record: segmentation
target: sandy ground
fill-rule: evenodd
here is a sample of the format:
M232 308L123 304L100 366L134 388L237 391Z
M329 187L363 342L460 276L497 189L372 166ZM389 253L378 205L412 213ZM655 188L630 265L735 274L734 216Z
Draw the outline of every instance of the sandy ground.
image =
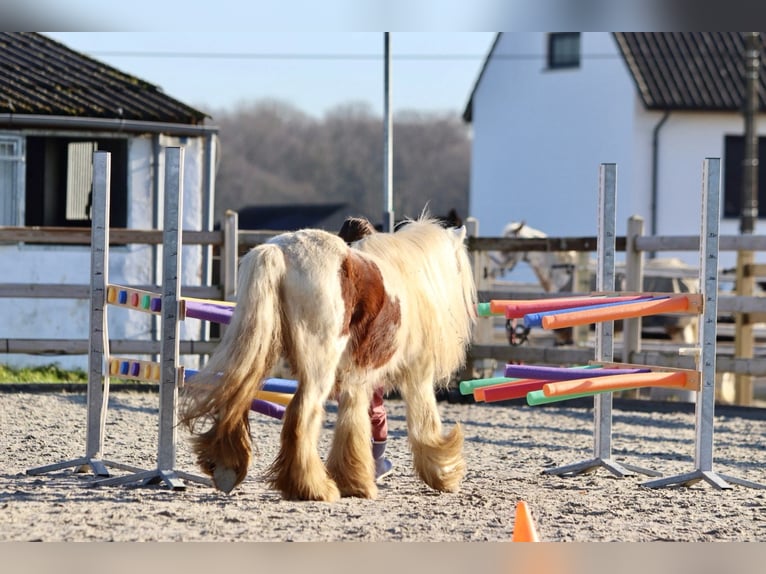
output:
M644 475L616 478L601 467L592 473L566 477L544 474L543 470L593 458L593 409L569 407L438 403L446 426L459 421L464 426L467 474L459 494L441 494L428 489L412 472L406 437L404 404L398 400L388 400L390 436L388 453L396 471L381 484L377 500L343 499L338 503L289 502L267 487L260 477L276 452L281 422L252 413L252 429L259 453L245 482L228 496L193 482L183 491L173 491L161 485L93 486L94 476L69 469L31 476L27 469L82 457L85 452L85 395L81 393L1 393L0 397L0 541L347 541L504 542L512 539L517 500L527 501L541 541L626 542L673 541L766 541L766 490L739 486L719 491L703 481L689 487L646 488ZM616 401L613 422L613 460L673 475L694 471L694 413L624 410ZM146 469L156 469L158 394L113 391L106 422L105 459ZM761 410L718 409L715 421L714 471L766 485L766 414ZM195 473L184 433L179 432L176 469ZM329 404L322 448L325 453L336 411ZM127 472L113 468L117 477Z

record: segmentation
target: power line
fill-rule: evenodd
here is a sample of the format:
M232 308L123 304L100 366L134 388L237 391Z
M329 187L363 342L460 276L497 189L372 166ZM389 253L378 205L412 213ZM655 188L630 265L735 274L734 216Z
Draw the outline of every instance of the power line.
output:
M268 60L345 61L378 61L383 58L383 54L359 54L321 53L317 54L303 53L271 53L249 52L192 52L148 51L93 51L90 55L101 57L159 58L182 59L215 59L219 60L228 59ZM487 59L487 54L392 54L391 58L395 60L422 61L445 61L472 60L481 61ZM491 59L508 60L544 60L548 57L544 54L492 54ZM581 56L581 60L594 59L621 59L620 54L586 54Z

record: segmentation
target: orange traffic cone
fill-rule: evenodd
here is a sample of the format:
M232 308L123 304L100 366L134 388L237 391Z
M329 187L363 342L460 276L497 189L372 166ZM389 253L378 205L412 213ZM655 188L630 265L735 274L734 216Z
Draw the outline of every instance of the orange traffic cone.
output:
M539 542L539 538L528 507L525 501L518 501L516 508L516 514L512 540L514 542Z

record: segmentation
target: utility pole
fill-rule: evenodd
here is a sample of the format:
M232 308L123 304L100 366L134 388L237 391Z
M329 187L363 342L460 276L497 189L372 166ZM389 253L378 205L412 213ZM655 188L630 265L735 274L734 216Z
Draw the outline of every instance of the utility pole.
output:
M383 232L394 232L394 221L392 179L393 158L392 153L393 141L392 134L393 128L391 108L390 56L390 33L385 31L384 36L384 151L383 182L384 199L383 212Z
M740 234L753 234L758 217L758 168L759 164L758 133L756 122L760 107L759 100L759 83L761 38L758 32L745 33L745 94L744 117L744 155L742 164L743 176L740 228ZM755 283L754 270L754 253L750 251L737 251L736 291L738 296L753 296ZM737 313L735 317L735 358L752 358L754 345L752 321L747 313ZM735 403L739 405L752 405L753 393L752 376L748 374L737 374L735 380Z

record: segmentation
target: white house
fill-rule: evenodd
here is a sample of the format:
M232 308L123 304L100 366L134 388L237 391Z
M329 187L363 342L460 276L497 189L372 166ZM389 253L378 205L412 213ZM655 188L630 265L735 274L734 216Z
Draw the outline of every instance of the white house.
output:
M507 222L520 219L552 236L595 236L597 228L598 164L617 163L617 232L624 235L629 215L643 216L647 235L696 235L700 229L702 164L705 157L721 157L723 188L721 234L739 233L744 122L744 33L623 33L585 32L581 33L499 33L479 75L463 117L472 124L473 138L469 212L479 220L481 236L499 236ZM766 217L766 142L762 123L757 130L761 134L760 217ZM697 253L665 253L661 255L678 256L696 267ZM736 254L721 253L721 267L734 267ZM761 61L761 110L766 73Z
M172 98L157 87L67 48L38 33L0 33L0 68L6 71L0 78L0 227L90 227L89 201L92 151L96 149L111 151L111 224L112 228L157 229L162 225L164 147L185 147L183 215L184 230L212 230L215 156L217 152L217 129L205 125L206 115ZM90 247L74 245L41 245L8 240L0 245L0 283L90 285ZM90 302L85 299L41 299L0 297L0 339L88 339ZM142 245L111 246L109 281L127 285L158 285L161 280L161 253L157 247ZM150 316L117 309L109 312L109 337L151 339L156 326ZM182 253L183 285L201 285L208 277L210 264L201 246L185 246ZM4 354L0 361L14 366L56 362L66 367L85 367L87 356L58 357ZM196 338L202 329L198 321L182 325L182 338Z

